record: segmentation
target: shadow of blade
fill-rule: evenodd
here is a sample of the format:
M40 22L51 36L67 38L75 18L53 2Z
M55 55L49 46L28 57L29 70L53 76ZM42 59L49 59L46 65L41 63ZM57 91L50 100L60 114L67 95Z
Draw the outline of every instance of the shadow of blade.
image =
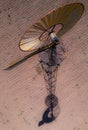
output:
M46 123L50 123L54 121L56 119L60 112L60 108L58 104L57 106L53 108L53 113L49 107L45 110L43 114L42 119L43 120L39 121L38 125L39 127Z
M44 124L45 123L49 123L55 120L55 118L53 114L49 112L51 111L49 110L51 109L47 108L44 113L42 119L39 123L38 126L40 126ZM50 117L49 115L50 113Z

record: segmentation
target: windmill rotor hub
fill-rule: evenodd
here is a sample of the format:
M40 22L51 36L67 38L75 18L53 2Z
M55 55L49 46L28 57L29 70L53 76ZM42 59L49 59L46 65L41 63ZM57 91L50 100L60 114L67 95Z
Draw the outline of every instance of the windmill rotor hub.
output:
M54 33L56 32L51 32L49 35L51 39L52 42L57 43L59 40L56 34Z
M54 25L49 28L42 33L39 38L40 41L45 41L50 40L54 42L56 40L56 42L60 41L58 40L57 39L58 39L57 34L63 27L64 26L60 23L55 25Z

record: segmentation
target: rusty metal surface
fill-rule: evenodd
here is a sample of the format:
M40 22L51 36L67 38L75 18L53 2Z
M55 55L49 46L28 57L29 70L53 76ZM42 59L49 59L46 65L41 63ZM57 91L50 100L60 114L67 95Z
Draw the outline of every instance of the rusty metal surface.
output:
M42 47L40 46L44 46L45 42L48 43L51 41L47 39L49 38L47 38L46 42L45 39L43 40L41 40L40 37L44 32L48 32L47 34L48 36L48 33L52 30L48 30L53 27L53 30L56 25L61 24L62 26L63 27L59 30L57 26L57 30L58 30L56 34L59 36L57 37L59 37L65 33L76 24L76 22L80 19L82 14L83 14L84 10L84 5L80 3L71 3L73 4L68 4L61 7L55 10L55 9L49 13L45 17L41 18L40 19L37 23L33 24L29 29L30 30L27 30L21 39L20 43L19 47L20 45L21 50L27 51L31 51L37 49Z

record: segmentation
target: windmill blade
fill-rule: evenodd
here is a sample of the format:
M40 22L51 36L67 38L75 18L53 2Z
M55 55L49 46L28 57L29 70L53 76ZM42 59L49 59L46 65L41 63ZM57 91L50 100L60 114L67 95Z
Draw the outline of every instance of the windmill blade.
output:
M20 64L26 60L34 55L39 53L47 49L53 45L51 44L55 44L56 43L51 43L49 37L49 33L53 32L54 30L55 34L59 37L58 38L68 31L69 29L73 27L80 18L84 11L84 7L83 4L79 3L74 3L66 5L65 5L57 9L52 11L52 12L48 14L44 17L41 20L30 27L29 30L27 30L21 39L19 45L20 49L24 51L29 51L30 53L30 54L21 59L16 62L12 64L4 70L8 70L11 69L16 66ZM32 54L31 52L32 50Z
M39 49L31 53L24 57L13 63L3 70L10 70L24 62L29 58L45 50L46 50L55 44L56 43L51 42L53 43L50 43L50 44Z
M54 31L56 35L57 33L58 38L60 37L75 25L82 15L84 11L84 7L82 3L70 3L72 4L65 5L52 11L46 15L46 16L42 18L36 23L31 26L24 34L20 41L19 46L21 50L26 51L34 51L36 49L40 48L45 45L46 37L50 35L48 34Z

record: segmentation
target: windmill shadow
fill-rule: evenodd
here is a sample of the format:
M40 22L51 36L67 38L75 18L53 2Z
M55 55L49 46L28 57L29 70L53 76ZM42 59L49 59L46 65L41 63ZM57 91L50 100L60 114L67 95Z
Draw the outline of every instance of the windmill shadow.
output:
M43 114L41 122L40 120L38 126L40 126L46 123L50 123L55 120L55 118L53 114L50 110L50 108L47 108Z

